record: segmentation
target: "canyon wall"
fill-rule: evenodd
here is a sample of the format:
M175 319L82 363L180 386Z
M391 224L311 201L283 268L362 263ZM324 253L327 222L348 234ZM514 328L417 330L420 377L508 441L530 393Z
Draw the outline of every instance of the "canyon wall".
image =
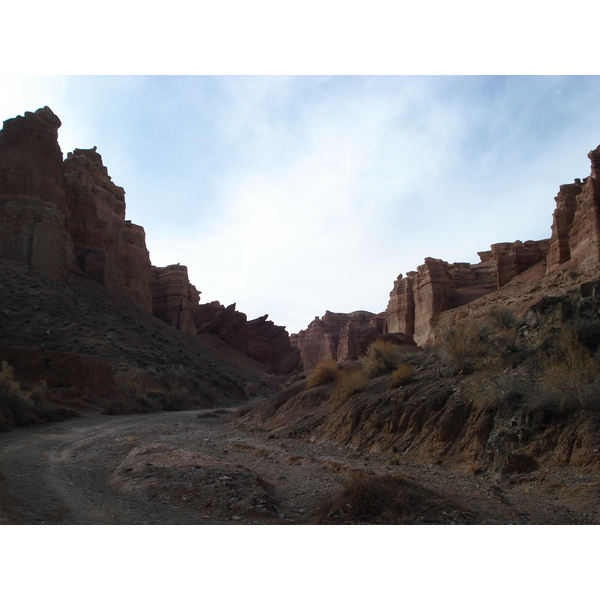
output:
M186 266L155 267L151 265L143 228L125 219L125 190L113 183L97 149L76 149L64 160L58 141L58 131L62 121L47 107L5 121L0 137L0 257L25 263L58 281L63 281L71 274L83 274L95 280L111 292L122 294L150 313L186 334L195 335L209 331L256 360L288 372L298 364L299 351L291 346L285 328L274 325L266 316L250 321L236 309L216 309L214 304L200 305L200 292L189 282Z
M386 336L386 322L385 313L376 314L366 311L357 311L347 314L327 311L323 318L316 317L306 329L290 336L291 344L300 351L303 368L311 371L319 362L332 359L339 361L350 361L359 358L373 341L379 338L393 339L398 343L414 345L412 338L408 335L401 334Z
M420 345L431 343L440 316L445 312L468 304L501 289L526 271L531 273L531 285L558 272L567 268L584 280L597 277L600 269L600 146L588 154L592 164L591 175L583 180L577 179L571 184L561 185L557 196L550 238L538 241L518 241L493 244L488 251L479 252L480 263L452 263L429 257L415 270L399 276L394 283L385 312L378 315L379 321L372 329L383 335L400 334ZM348 323L356 323L358 312L347 314L329 312L321 319L317 318L304 330L291 336L292 344L300 349L304 368L310 370L319 362L326 359L348 360L356 356L356 348L361 348L361 326L345 328ZM548 286L548 293L555 293L562 284L559 278ZM342 330L346 336L342 345Z
M73 265L74 259L72 243L66 230L65 217L66 200L63 184L62 155L57 140L60 121L48 107L6 121L0 135L0 256L28 264L59 281L64 280Z
M489 251L479 252L481 262L473 265L468 263L448 263L442 260L428 257L416 272L409 272L405 279L401 274L394 284L385 314L388 333L400 332L413 336L416 343L422 345L429 341L440 315L445 311L465 305L502 287L517 275L543 260L548 250L550 240L493 244Z

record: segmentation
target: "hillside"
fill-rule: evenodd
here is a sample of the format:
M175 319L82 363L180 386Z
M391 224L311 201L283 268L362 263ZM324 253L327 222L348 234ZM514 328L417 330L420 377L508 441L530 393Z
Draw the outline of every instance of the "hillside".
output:
M300 353L291 347L286 329L269 321L267 315L251 321L233 305L226 307L217 302L200 304L200 293L189 281L185 265L152 266L143 228L125 219L125 190L114 184L96 148L70 151L65 159L57 142L60 119L47 107L5 121L0 136L0 351L3 403L0 428L64 417L76 410L93 408L115 412L147 411L236 404L276 383L278 377L295 369Z

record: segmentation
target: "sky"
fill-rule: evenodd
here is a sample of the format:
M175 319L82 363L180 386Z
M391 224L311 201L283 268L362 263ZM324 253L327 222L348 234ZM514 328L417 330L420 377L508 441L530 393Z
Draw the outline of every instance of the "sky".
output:
M60 117L59 143L65 156L71 149L97 147L114 182L126 190L127 218L145 228L151 262L158 266L179 263L187 265L191 282L202 292L201 302L233 303L251 319L265 314L293 334L326 312L384 311L396 276L416 269L429 256L452 262L479 262L477 251L487 250L492 243L549 237L558 186L590 175L588 152L600 144L600 76L579 76L24 76L16 75L0 99L0 119L4 120L47 105Z
M191 12L186 1L172 0L168 9L139 11L131 0L106 0L101 9L68 0L59 0L29 13L24 37L22 8L16 2L2 9L6 26L0 39L3 73L0 83L0 121L49 105L62 121L58 139L64 155L73 149L97 147L114 182L126 190L127 218L144 227L151 260L154 265L187 264L191 281L201 292L201 302L235 303L250 319L265 315L294 334L324 312L384 311L396 276L415 270L429 256L452 262L479 262L477 254L496 242L548 238L559 185L590 174L588 152L600 144L600 78L597 74L594 18L588 0L552 7L533 0L510 0L491 8L470 0L399 4L385 0L371 0L368 12L363 5L335 0L307 0L299 5L271 1L202 3ZM576 44L566 42L564 30L577 14L576 22Z

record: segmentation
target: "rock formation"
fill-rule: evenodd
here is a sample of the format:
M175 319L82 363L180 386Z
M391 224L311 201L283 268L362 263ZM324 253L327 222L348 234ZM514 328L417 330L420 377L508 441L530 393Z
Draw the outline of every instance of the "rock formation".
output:
M256 360L288 372L299 362L299 351L291 346L285 328L274 325L266 316L250 321L233 306L226 309L218 303L199 305L200 293L189 281L186 266L155 267L151 265L143 228L125 219L125 190L113 183L97 149L76 149L64 159L58 141L58 132L61 122L47 106L6 121L0 136L0 257L25 263L57 281L64 281L70 272L88 275L110 291L124 295L141 307L184 333L192 335L210 332Z
M248 322L246 314L236 310L236 304L225 307L217 301L206 304L202 304L193 309L195 327L198 335L207 334L215 334L231 346L240 350L255 360L272 366L284 373L288 373L297 366L300 359L300 352L290 344L290 337L284 327L275 325L272 321L267 320L268 314Z
M171 265L166 267L158 267L152 266L152 277L151 281L152 297L152 311L154 315L183 332L195 335L197 331L194 321L193 309L199 305L200 294L197 290L189 281L187 267L180 265Z
M150 259L145 243L145 232L142 228L125 220L125 191L113 183L100 155L94 149L77 149L69 153L64 163L64 180L66 195L67 230L72 240L74 252L81 270L112 291L122 293L148 311L152 310L152 296L150 286Z
M5 121L3 129L0 133L0 206L2 217L0 221L0 256L28 264L57 280L64 280L73 263L72 245L65 224L65 196L63 184L62 155L57 140L57 130L61 123L48 107L27 113L23 116Z
M291 344L300 350L304 370L311 370L321 361L332 359L343 361L355 360L364 353L370 343L378 338L384 337L386 332L386 324L385 313L376 314L366 311L357 311L347 314L327 311L323 318L316 317L306 329L290 336ZM401 343L414 344L411 337L407 335L394 336L397 342Z
M571 261L580 268L584 270L590 266L595 267L600 260L600 146L588 154L592 164L591 175L583 180L577 179L571 184L560 186L559 194L555 198L557 206L553 215L552 234L547 261L547 273L551 273L567 261Z
M535 241L493 244L490 251L478 252L482 262L474 265L467 263L448 263L440 259L426 258L424 264L418 267L417 272L409 272L405 279L401 274L394 284L386 312L387 333L405 333L412 336L419 345L428 341L440 315L444 312L469 303L498 289L519 274L538 262L543 261L549 244L549 240Z
M600 264L600 146L588 154L592 164L591 175L582 181L577 178L573 184L562 185L555 199L557 205L553 218L551 238L546 240L492 244L490 250L478 253L480 260L479 264L451 263L429 257L417 269L397 278L391 291L387 309L374 329L386 334L402 334L413 337L417 344L422 345L432 342L439 318L443 313L471 303L501 289L524 273L531 273L530 280L552 275L564 265L589 280L597 275ZM345 342L341 345L342 331L352 316L360 312L349 315L327 312L323 319L316 318L308 327L292 337L292 343L301 350L303 364L306 369L312 369L319 361L328 359L347 360L355 356L360 332L347 333ZM559 282L549 285L550 289L563 284ZM343 344L350 344L347 350Z

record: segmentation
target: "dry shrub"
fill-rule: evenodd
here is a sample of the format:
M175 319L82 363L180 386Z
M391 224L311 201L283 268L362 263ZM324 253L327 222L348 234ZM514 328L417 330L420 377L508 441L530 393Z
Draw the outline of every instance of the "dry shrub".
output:
M340 370L334 387L330 394L331 399L337 406L355 393L364 389L368 386L370 379L366 372L360 367L355 367L342 370Z
M368 376L371 378L379 376L389 372L396 368L401 359L401 351L397 344L390 341L379 339L372 343L365 354L361 359L363 365Z
M317 523L324 524L439 524L473 523L477 521L476 515L454 502L423 486L411 478L391 475L371 476L358 473L346 480L341 491L336 497L323 501L317 512Z
M587 347L579 341L576 330L563 326L554 339L554 345L552 353L543 366L542 377L542 397L537 399L538 405L554 405L561 410L567 411L575 409L600 410L600 366L593 359Z
M437 350L443 362L456 373L468 374L473 372L484 365L489 357L488 349L480 336L480 329L476 321L469 320L465 320L458 323L453 327L447 329L443 332L442 341Z
M499 331L513 329L516 325L517 321L513 311L512 311L506 307L494 307L488 313L488 324L495 329Z
M306 385L307 389L335 381L337 380L339 370L337 363L334 359L330 359L321 362L316 366L312 373L308 376Z
M407 384L413 380L415 373L414 368L410 365L406 363L402 363L393 371L391 379L388 385L388 389L394 389Z

